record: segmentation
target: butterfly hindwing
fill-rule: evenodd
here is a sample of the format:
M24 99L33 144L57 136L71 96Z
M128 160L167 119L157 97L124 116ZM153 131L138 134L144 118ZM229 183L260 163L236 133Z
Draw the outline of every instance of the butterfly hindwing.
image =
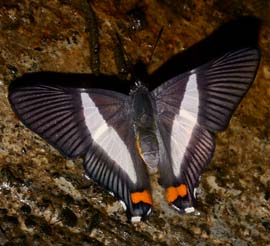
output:
M73 158L80 156L84 158L84 166L88 175L100 185L110 191L118 198L124 202L127 210L127 214L130 220L135 220L144 219L150 212L152 203L148 176L143 163L135 151L135 138L132 128L128 96L116 92L99 89L70 88L48 83L25 83L24 76L18 80L12 83L9 89L9 99L13 109L24 124L39 135L46 140L57 149L66 157Z
M195 192L201 174L213 155L215 145L215 141L213 133L224 129L228 124L232 114L254 80L259 60L259 54L257 48L246 48L230 52L206 64L191 71L172 78L154 90L152 94L156 102L158 123L163 147L161 148L160 175L162 185L166 188L166 194L168 202L180 212L183 213L194 211L193 204L195 200Z

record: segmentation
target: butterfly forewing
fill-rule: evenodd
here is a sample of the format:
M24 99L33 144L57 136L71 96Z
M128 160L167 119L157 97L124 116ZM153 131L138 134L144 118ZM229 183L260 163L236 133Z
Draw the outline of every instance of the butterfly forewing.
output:
M78 91L69 90L59 87L45 84L27 85L21 86L20 82L24 80L22 77L10 86L9 100L10 100L12 107L20 119L25 125L45 139L56 148L64 155L70 158L74 158L84 153L90 144L89 132L88 132L86 127L82 124L84 120L80 107L81 103Z
M259 61L259 51L255 48L247 48L228 53L221 57L211 62L204 67L196 70L198 78L198 87L200 95L200 102L199 123L212 131L220 131L226 128L233 112L249 88L255 77Z

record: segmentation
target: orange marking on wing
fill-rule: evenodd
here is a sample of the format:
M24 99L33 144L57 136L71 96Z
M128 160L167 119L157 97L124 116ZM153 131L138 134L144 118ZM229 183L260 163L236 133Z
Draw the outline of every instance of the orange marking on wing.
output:
M188 192L187 190L187 186L183 184L179 185L177 188L176 186L179 195L182 197L186 196Z
M172 186L171 186L167 188L166 191L166 198L169 203L170 203L174 202L177 198L178 197L178 193L176 188Z
M172 186L168 187L166 190L166 198L169 203L171 203L175 201L178 197L178 196L182 197L186 196L188 192L187 190L187 186L184 184L180 184L180 185L176 187Z
M131 199L132 203L138 204L136 203L142 202L152 205L152 201L151 194L146 190L145 190L141 192L135 192L131 193Z

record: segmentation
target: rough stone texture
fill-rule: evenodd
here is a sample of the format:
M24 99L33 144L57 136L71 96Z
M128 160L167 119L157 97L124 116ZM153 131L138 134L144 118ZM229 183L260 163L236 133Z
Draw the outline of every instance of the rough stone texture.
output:
M147 222L134 225L127 223L124 211L117 201L100 188L85 178L81 160L73 161L66 160L55 150L21 124L11 111L7 98L7 87L11 80L27 72L42 71L80 72L91 73L88 33L91 36L88 20L84 18L87 11L83 11L83 1L53 0L44 1L38 0L0 1L0 177L0 245L174 245L270 245L270 124L269 118L270 86L269 31L267 11L264 5L267 1L185 1L149 0L141 1L129 0L91 1L97 17L100 43L100 73L117 74L117 65L114 58L115 43L113 37L116 31L120 34L127 54L134 63L139 58L145 61L150 57L153 45L161 26L165 28L155 52L149 70L153 71L173 55L189 47L206 37L220 25L238 16L253 15L264 18L264 23L261 29L259 42L262 49L262 58L256 81L235 113L227 130L217 135L217 146L214 158L202 177L199 189L197 207L198 213L182 216L177 214L166 205L159 190L155 191L155 211Z

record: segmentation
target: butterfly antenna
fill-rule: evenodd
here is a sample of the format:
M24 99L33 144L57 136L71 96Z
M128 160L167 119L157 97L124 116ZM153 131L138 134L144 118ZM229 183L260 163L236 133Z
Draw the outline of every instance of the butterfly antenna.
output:
M154 52L160 39L164 28L164 25L160 30L154 45L152 51L151 56L150 56L148 64L150 64L151 63Z
M116 40L117 46L115 50L116 64L120 73L120 74L122 78L122 74L124 78L130 72L131 68L131 60L129 56L126 52L124 48L119 34L116 31Z

